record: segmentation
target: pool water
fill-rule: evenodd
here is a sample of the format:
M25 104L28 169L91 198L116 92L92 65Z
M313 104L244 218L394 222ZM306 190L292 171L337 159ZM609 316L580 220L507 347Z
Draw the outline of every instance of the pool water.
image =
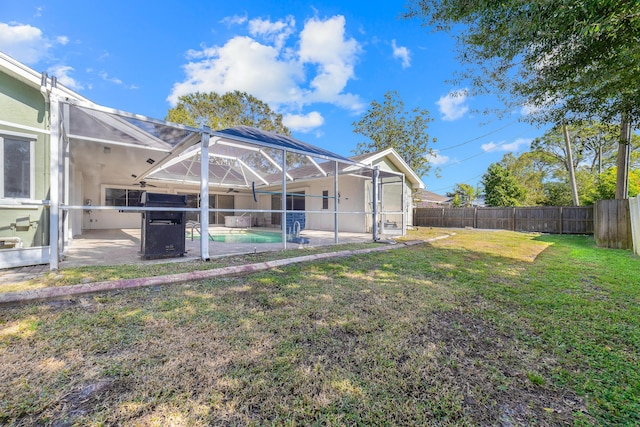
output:
M211 234L209 239L215 242L230 243L282 243L282 234L275 232L245 231L238 232L217 234ZM197 239L200 237L196 234L193 238Z

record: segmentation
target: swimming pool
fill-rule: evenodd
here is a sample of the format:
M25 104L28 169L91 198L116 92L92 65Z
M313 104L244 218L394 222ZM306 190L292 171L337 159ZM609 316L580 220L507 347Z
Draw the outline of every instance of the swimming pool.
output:
M241 231L237 231L226 233L211 233L209 238L215 242L230 243L282 243L282 237L281 233L264 231L243 230ZM199 235L195 233L194 238L199 240ZM187 237L190 237L190 233L187 231Z

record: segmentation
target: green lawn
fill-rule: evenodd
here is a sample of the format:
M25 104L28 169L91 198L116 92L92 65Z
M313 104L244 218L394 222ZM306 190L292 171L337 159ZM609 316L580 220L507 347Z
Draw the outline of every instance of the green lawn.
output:
M466 230L455 230L455 236L428 244L324 262L308 263L248 276L102 294L0 310L0 424L115 425L640 425L640 259L629 252L595 248L593 238ZM434 229L415 232L408 238L432 237Z

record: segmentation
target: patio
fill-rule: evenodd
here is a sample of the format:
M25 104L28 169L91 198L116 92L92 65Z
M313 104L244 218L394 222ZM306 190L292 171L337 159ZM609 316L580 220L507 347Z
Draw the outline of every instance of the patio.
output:
M186 256L174 258L144 259L140 254L141 229L108 229L106 230L85 230L84 234L73 239L64 258L60 263L60 269L84 266L99 265L144 264L191 261L200 259L200 240L186 237ZM282 250L282 243L225 243L209 241L209 253L211 258L250 253ZM300 233L301 237L309 238L310 244L303 245L287 242L287 249L334 245L334 233L329 231L305 230ZM339 243L367 243L373 241L370 233L354 233L340 232L339 237ZM214 235L223 232L228 233L230 229L222 227L209 227L209 234ZM275 234L274 229L266 229Z

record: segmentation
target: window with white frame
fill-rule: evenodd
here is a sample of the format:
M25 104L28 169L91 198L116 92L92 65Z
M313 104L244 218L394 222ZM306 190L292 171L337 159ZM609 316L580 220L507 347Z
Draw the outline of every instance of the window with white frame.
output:
M26 135L4 131L0 131L0 163L3 169L0 175L0 199L34 199L35 195L35 142L37 138L35 135Z

